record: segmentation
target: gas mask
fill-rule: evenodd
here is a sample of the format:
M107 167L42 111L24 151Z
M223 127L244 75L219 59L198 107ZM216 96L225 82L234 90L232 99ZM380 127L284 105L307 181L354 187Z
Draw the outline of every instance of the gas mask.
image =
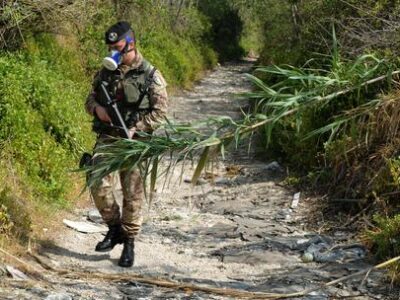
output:
M114 49L110 51L109 55L103 59L103 66L107 69L111 71L115 71L122 62L123 58L124 55L129 52L135 49L132 49L128 50L129 48L129 44L134 40L128 36L125 40L126 42L124 48L120 51Z

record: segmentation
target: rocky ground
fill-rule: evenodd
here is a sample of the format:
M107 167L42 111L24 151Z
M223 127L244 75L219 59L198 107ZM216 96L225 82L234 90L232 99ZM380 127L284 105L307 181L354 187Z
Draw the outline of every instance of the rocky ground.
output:
M316 228L318 224L311 224L311 205L316 200L307 198L303 193L289 189L282 184L286 173L285 169L276 162L257 159L253 152L248 153L242 149L234 152L200 180L198 185L192 187L189 178L193 171L192 165L183 167L183 183L178 180L182 170L176 167L170 183L163 189L160 180L155 200L145 210L145 223L141 234L136 243L136 265L129 270L116 266L122 246L118 245L111 253L98 253L94 251L95 244L102 239L102 232L82 233L66 227L55 241L40 248L40 256L56 268L71 270L69 275L77 271L124 275L125 280L113 281L88 276L77 279L72 276L43 272L46 281L17 280L1 276L0 299L230 299L235 297L218 295L189 289L182 291L139 282L133 278L134 273L149 278L161 278L176 282L221 288L231 288L247 291L285 294L318 287L322 284L371 267L367 250L355 240L354 234L343 228L328 235L308 229ZM238 118L240 102L232 99L232 94L248 91L250 87L243 74L252 66L248 63L237 63L218 67L197 84L191 91L186 91L171 99L171 117L179 121L197 120L212 115L227 115ZM317 290L296 299L400 299L400 292L393 289L384 281L385 273L374 271L367 277L361 276ZM89 205L68 217L70 221L80 221L90 224L86 217L93 207ZM100 231L105 228L97 226L94 231Z

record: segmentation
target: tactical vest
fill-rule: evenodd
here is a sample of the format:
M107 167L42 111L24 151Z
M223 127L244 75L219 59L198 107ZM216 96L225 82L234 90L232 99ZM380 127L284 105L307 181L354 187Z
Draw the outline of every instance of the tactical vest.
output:
M94 84L96 95L96 101L101 105L105 107L112 121L113 127L101 121L95 116L93 123L93 130L98 133L110 134L115 131L116 127L122 127L113 108L109 105L105 94L101 87L101 83L105 81L107 91L111 99L117 103L117 106L128 128L135 125L140 116L148 112L152 109L149 97L148 88L152 82L154 73L156 69L147 61L143 60L142 64L137 69L128 70L124 75L119 68L115 71L110 71L106 69L102 69L97 77Z

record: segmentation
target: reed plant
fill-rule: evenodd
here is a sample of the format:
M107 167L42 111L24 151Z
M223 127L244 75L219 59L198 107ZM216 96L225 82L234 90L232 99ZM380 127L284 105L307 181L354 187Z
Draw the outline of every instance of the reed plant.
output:
M243 113L242 119L236 120L226 117L208 119L195 124L174 124L166 121L159 131L162 135L147 136L147 139L133 140L122 139L99 148L96 154L102 157L101 163L89 169L92 175L88 185L93 185L110 172L122 169L140 168L145 179L150 173L152 178L151 187L159 172L155 169L161 158L167 156L172 158L168 168L175 166L177 162L188 159L192 159L200 155L192 180L194 184L212 154L220 154L223 158L226 147L231 144L237 146L244 137L256 131L264 131L267 147L270 142L276 125L283 121L294 125L299 133L304 123L304 112L312 110L316 114L325 113L324 123L314 123L312 129L302 134L301 139L306 139L318 135L321 145L325 145L341 134L346 132L348 124L366 115L379 104L379 98L374 97L381 88L390 88L392 78L400 72L393 70L392 65L372 54L365 54L354 60L344 60L340 56L335 39L331 58L324 56L311 60L304 67L284 66L269 66L256 68L255 73L269 79L267 83L257 76L249 74L246 75L254 85L254 91L239 96L248 99L253 103L251 112ZM209 128L205 132L202 128ZM322 66L316 69L315 65Z

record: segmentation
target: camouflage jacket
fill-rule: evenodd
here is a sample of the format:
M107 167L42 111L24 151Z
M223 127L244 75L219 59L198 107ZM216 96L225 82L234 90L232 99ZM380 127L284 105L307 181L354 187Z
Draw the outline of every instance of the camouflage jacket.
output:
M136 49L136 56L133 62L130 66L125 65L121 65L118 70L121 78L116 88L116 97L114 97L124 119L131 114L135 113L135 117L133 122L127 123L128 127L133 131L141 131L150 132L154 131L159 123L163 120L167 113L168 99L166 88L167 84L160 71L156 70L150 83L149 92L140 106L140 111L133 105L129 105L133 98L138 98L138 90L136 86L141 87L144 76L137 74L144 74L148 75L149 71L153 68ZM95 107L99 105L105 106L101 98L101 93L99 89L100 82L105 79L104 76L108 71L102 69L95 75L92 86L92 89L86 100L85 107L87 112L94 116L94 131L101 133L107 133L113 135L113 131L103 131L108 125L103 123L104 127L95 128L101 122L94 114ZM113 113L112 109L108 106L107 110L111 118Z

